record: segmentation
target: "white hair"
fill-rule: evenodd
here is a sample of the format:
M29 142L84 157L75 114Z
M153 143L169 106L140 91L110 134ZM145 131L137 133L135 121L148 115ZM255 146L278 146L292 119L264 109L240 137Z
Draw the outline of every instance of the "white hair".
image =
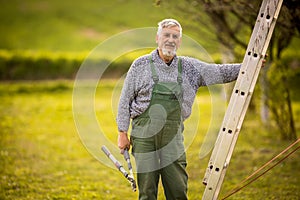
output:
M182 37L182 28L180 24L177 20L173 19L166 19L162 20L162 21L158 23L158 26L157 35L161 35L159 34L161 33L163 28L165 28L175 26L179 27L180 31L180 37Z

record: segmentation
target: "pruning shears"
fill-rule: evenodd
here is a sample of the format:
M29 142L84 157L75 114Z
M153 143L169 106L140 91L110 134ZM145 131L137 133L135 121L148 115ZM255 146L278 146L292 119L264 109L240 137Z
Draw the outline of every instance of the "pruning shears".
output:
M130 159L130 156L128 152L128 149L125 149L123 154L128 166L129 173L126 171L122 165L113 155L104 144L101 148L102 150L106 155L114 164L118 169L130 183L133 191L135 192L136 190L136 182L134 178L133 171Z

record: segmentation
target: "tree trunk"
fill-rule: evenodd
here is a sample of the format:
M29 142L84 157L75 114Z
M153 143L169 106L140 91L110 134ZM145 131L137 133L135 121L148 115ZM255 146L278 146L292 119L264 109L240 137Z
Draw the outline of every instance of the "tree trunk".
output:
M268 73L268 82L269 88L266 93L268 98L267 103L268 101L268 106L275 121L275 123L280 132L281 139L286 140L293 140L297 138L292 109L292 105L290 95L290 93L287 81L287 69L282 62L281 63L279 58L276 62L274 62Z
M259 84L260 84L261 93L260 104L260 112L261 120L264 125L269 126L270 124L270 113L269 109L267 105L267 98L268 98L266 93L268 90L267 72L269 67L270 66L264 66L261 71L260 80Z

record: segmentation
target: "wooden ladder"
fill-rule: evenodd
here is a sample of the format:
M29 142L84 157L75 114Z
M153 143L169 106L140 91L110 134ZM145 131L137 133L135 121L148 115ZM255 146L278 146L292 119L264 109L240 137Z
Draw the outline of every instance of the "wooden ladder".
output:
M258 77L261 68L262 62L264 58L275 26L283 0L263 0L246 52L242 64L234 89L232 94L216 141L203 181L206 186L202 199L207 200L217 199L233 152L244 118L252 96Z

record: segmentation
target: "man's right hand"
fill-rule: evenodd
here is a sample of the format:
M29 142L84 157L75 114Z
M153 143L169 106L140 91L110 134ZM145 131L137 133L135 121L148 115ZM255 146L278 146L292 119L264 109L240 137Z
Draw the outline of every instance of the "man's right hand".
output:
M121 152L121 154L123 154L125 149L129 150L130 148L130 142L128 138L127 132L120 131L118 137L118 146Z

